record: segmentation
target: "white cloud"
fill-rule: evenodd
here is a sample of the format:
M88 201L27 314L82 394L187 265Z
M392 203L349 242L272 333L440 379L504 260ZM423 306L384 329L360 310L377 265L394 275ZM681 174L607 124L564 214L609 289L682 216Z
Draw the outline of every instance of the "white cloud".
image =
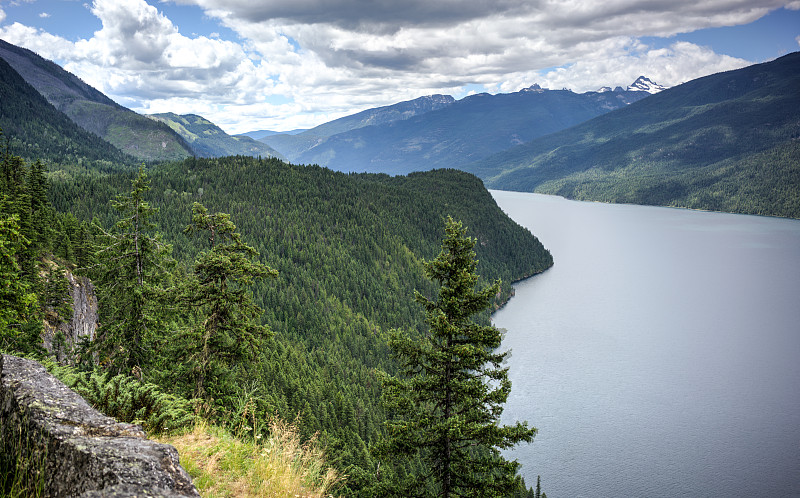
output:
M49 13L45 12L41 12L39 15L40 18L48 18L52 16Z
M353 110L432 93L460 93L468 85L484 85L491 91L513 91L540 80L557 88L568 87L583 91L611 84L629 85L640 73L649 73L653 79L661 77L664 84L673 85L711 72L743 66L746 62L687 45L674 45L662 53L641 45L637 40L641 36L669 36L708 27L750 23L782 4L781 0L764 0L757 5L741 0L652 2L645 0L538 2L511 0L496 4L471 0L379 2L359 2L355 0L323 0L251 2L247 0L178 0L182 3L194 3L244 38L280 76L279 89L306 108L332 111ZM430 9L446 9L432 21ZM562 71L548 71L543 78L541 71L554 67L565 67Z
M606 58L585 60L545 73L539 83L544 87L560 89L566 87L578 92L597 90L602 86L620 86L625 87L633 82L638 76L643 75L658 83L669 87L710 74L740 68L749 65L749 61L715 53L711 49L684 42L675 42L667 48L659 49L651 49L632 42L630 52L622 55L608 54Z
M168 102L175 98L181 99L206 100L215 105L236 105L243 102L257 102L270 88L270 77L254 65L241 45L233 42L201 36L193 38L183 36L169 19L142 0L95 0L90 11L102 21L102 28L94 33L92 37L75 42L17 23L0 28L0 37L10 42L31 49L43 56L61 62L65 68L118 101L136 110L146 110L150 102Z
M0 6L0 23L1 23L5 20L6 16L6 15L3 9Z
M73 44L69 41L61 37L27 26L23 25L18 22L14 22L13 24L0 27L0 38L10 43L24 47L37 53L46 58L64 60L69 57L73 50Z
M0 37L51 58L116 100L140 112L172 112L202 114L232 133L260 128L285 129L309 126L363 109L435 93L463 94L481 85L491 91L514 91L536 82L552 88L569 87L576 91L594 90L604 85L626 85L642 74L669 86L703 75L747 65L746 61L714 53L711 49L678 42L659 50L641 43L641 36L666 37L703 28L749 23L784 4L783 0L734 0L654 2L650 0L500 0L488 3L469 0L404 0L373 2L358 0L171 0L177 3L198 5L208 17L241 36L241 41L223 40L217 32L208 37L182 35L171 20L143 0L94 0L90 11L102 21L102 28L86 39L73 42L18 23L0 27ZM786 8L800 8L800 0L793 0Z

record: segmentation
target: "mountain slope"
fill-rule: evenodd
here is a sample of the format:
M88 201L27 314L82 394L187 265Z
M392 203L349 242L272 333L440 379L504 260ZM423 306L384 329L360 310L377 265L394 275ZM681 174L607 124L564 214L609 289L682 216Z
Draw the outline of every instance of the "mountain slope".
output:
M499 208L478 177L454 170L440 170L399 177L380 175L349 175L318 167L293 166L274 159L228 157L159 164L147 171L153 185L146 198L160 209L153 219L166 240L174 245L175 258L190 264L208 243L203 237L188 237L184 230L195 202L202 202L212 212L228 212L243 237L278 274L277 279L254 285L255 300L265 311L263 319L274 331L274 337L251 365L241 368L241 385L247 389L252 416L277 415L297 422L305 438L317 434L337 468L348 475L347 485L353 494L343 491L342 496L371 495L358 492L373 484L377 462L367 449L381 434L386 416L380 403L379 370L397 371L388 346L389 330L400 327L414 334L425 332L424 312L414 300L414 290L433 296L436 288L424 275L422 259L430 260L440 251L445 216L450 215L464 222L478 242L475 248L484 282L502 278L502 299L511 296L510 282L543 271L553 263L550 255L530 232L516 224ZM53 183L53 204L83 220L96 219L110 227L118 217L109 200L130 189L132 173L100 178L93 174ZM173 328L165 327L165 370L153 381L191 396L191 376L180 370L185 353L171 347Z
M303 153L297 158L298 162L324 165L338 170L380 172L394 174L438 168L457 167L525 142L539 136L560 130L646 97L647 92L612 92L576 94L568 90L550 91L535 86L515 93L494 95L480 94L467 97L443 108L408 119L375 126L369 126L331 136Z
M82 129L65 115L56 109L38 92L23 79L4 59L0 58L0 128L7 139L12 154L18 155L29 160L40 159L48 163L62 165L68 164L73 165L87 161L104 163L100 167L105 169L113 167L113 163L121 165L133 163L133 158L123 153L97 136Z
M109 98L52 62L46 60L32 52L0 40L0 57L4 58L23 78L52 104L85 130L94 133L124 152L142 160L152 161L178 159L191 155L190 149L183 139L166 125L151 120L115 103Z
M162 113L147 116L153 119L166 124L183 138L191 147L194 154L201 157L217 157L233 155L240 155L270 157L281 157L278 153L266 144L246 136L230 136L213 123L200 116L191 114L185 115L179 115L172 113Z
M298 134L281 134L264 136L258 140L270 145L294 163L302 153L324 142L328 137L360 128L390 123L395 121L404 120L449 106L455 101L451 96L441 95L431 95L387 106L370 109L334 120Z
M701 78L661 92L630 106L471 164L463 168L483 178L491 188L551 193L579 199L644 204L670 205L745 213L800 217L800 110L800 53L793 53L771 62Z

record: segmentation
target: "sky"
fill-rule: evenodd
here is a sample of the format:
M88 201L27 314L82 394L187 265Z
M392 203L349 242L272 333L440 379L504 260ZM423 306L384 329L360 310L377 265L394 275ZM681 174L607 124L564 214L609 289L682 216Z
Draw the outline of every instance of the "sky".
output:
M662 85L673 86L706 75L767 61L800 50L800 0L220 0L0 0L0 39L29 49L55 62L126 107L145 114L167 112L200 114L232 134L265 129L279 131L308 128L358 111L434 94L449 94L458 99L477 92L508 93L539 83L544 88L589 92L604 86L628 86L641 74Z

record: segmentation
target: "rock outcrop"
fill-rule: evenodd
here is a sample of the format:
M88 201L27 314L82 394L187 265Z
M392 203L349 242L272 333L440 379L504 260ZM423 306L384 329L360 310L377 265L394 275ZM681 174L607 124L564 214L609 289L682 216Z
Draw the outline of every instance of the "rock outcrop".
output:
M47 372L43 366L33 361L8 355L0 355L0 476L15 472L29 485L41 490L42 496L59 497L156 497L199 496L188 474L179 464L177 451L171 446L147 440L141 426L119 423L92 408L85 400Z
M45 319L42 335L43 346L49 353L55 355L58 361L74 364L75 360L74 348L84 339L93 341L98 324L98 303L92 282L87 277L77 276L67 269L63 274L68 283L68 290L72 303L73 314L69 321L65 321L54 315Z

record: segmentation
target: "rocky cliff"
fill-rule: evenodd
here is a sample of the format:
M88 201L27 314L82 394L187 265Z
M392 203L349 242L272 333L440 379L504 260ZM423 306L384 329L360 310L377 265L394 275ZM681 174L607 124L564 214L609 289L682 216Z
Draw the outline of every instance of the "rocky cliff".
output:
M65 270L65 277L69 284L68 289L73 311L72 317L68 321L51 313L45 320L42 335L43 347L61 363L75 364L74 347L83 340L94 340L98 322L98 303L92 282L87 277L75 276L70 270Z

